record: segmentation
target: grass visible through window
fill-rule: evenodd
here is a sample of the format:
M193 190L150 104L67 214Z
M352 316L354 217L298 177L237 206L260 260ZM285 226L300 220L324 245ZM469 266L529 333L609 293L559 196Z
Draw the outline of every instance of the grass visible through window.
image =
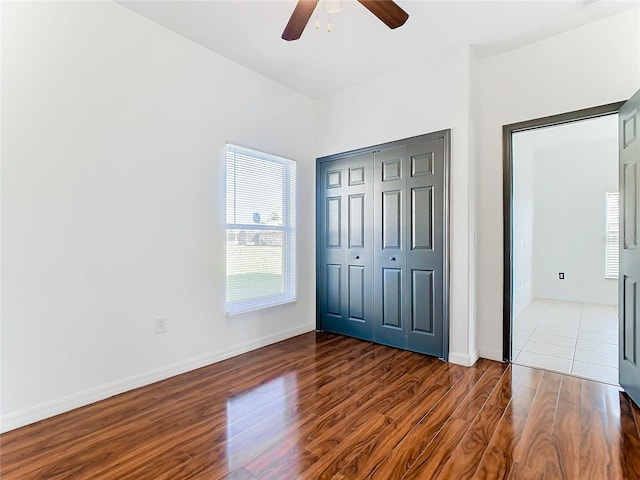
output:
M260 297L272 295L284 292L283 278L282 275L263 273L248 273L244 274L231 275L227 277L227 302L232 302L256 297Z

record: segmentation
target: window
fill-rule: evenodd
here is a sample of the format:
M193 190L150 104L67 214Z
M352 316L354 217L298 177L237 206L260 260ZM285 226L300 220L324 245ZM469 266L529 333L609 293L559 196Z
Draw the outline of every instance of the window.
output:
M605 278L613 279L617 279L619 274L619 192L606 193L606 237L605 270Z
M240 313L294 301L296 297L296 242L295 223L296 165L293 161L229 144L227 149L226 270L226 309L228 314Z

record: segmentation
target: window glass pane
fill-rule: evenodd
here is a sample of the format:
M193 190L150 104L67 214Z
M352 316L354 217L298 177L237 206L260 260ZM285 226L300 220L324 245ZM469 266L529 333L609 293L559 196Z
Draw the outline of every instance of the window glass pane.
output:
M233 165L233 170L228 187L233 201L228 203L227 214L227 223L246 224L283 225L283 199L285 176L287 167L284 165L259 159L253 159L240 155L236 155L236 159Z
M227 302L244 301L252 298L284 293L285 289L284 278L285 271L284 264L284 232L271 230L245 230L227 229Z

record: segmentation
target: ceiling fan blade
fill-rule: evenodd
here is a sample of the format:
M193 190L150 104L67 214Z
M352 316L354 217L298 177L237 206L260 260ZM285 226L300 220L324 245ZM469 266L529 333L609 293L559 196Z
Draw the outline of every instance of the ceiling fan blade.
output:
M393 29L400 27L405 23L409 16L405 11L392 0L358 0L361 4L377 17L390 28Z
M300 38L319 0L299 0L284 30L281 38L287 41L296 40Z

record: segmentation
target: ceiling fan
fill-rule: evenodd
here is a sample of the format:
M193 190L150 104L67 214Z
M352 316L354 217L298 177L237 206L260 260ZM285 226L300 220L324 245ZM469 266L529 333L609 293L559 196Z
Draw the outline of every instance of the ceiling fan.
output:
M405 11L392 0L357 0L366 8L390 28L393 29L400 27L405 23L409 16ZM282 35L282 39L289 41L300 39L304 29L315 9L319 0L298 0L294 10L286 26Z

